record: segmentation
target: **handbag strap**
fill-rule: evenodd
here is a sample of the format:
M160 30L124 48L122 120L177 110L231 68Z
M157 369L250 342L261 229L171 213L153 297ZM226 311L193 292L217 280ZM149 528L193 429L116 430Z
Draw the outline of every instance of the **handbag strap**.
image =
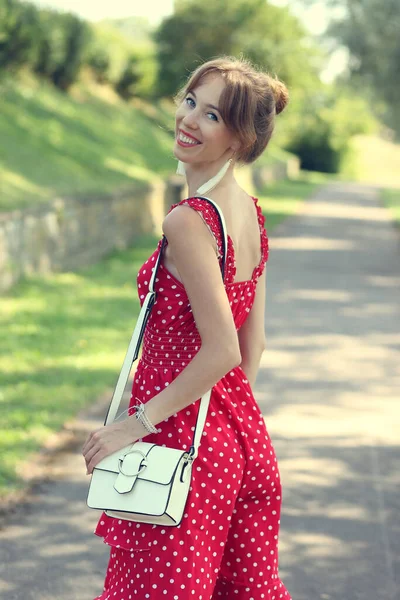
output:
M154 285L166 240L165 234L163 236L162 242L149 284L149 290L142 305L128 348L113 395L105 418L104 425L110 424L115 420L130 373L133 363L138 357L146 325L152 309L155 303L156 293L154 289ZM189 452L193 459L197 456L198 448L204 427L211 395L212 388L203 395L201 399L191 446ZM225 277L225 270L227 255L227 234L225 220L222 212L218 205L212 200L204 196L195 196L195 198L201 198L211 203L217 212L220 224L223 234L222 238L223 248L221 271L223 282Z

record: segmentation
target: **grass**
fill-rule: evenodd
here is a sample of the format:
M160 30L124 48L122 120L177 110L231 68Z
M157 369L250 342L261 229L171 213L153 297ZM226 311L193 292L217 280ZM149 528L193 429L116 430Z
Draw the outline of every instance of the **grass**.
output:
M258 193L259 202L266 217L265 227L270 235L271 231L287 217L297 211L304 199L308 197L314 192L316 188L325 183L334 179L332 176L320 173L302 172L298 180L292 181L287 180L275 183L267 186Z
M106 260L79 273L66 273L45 277L33 277L19 284L1 300L0 368L2 375L0 403L3 417L0 432L0 451L3 460L0 469L0 494L11 488L18 489L21 483L16 470L21 457L38 449L50 433L57 430L84 406L88 405L105 389L115 383L139 309L135 279L139 268L151 253L157 241L153 236L139 239L136 248L114 254Z
M360 135L354 137L352 141L352 146L355 150L357 158L357 167L354 179L360 182L370 184L376 184L385 188L400 188L400 145L386 139L370 135Z
M281 162L286 162L290 158L294 156L276 145L273 138L268 145L267 151L261 155L261 157L257 160L257 164L261 166L272 165Z
M137 182L148 181L158 175L162 177L172 172L176 162L171 149L171 139L167 121L170 117L164 107L160 105L158 125L139 108L114 99L107 102L87 92L82 96L73 97L62 93L45 82L32 81L28 82L4 80L0 81L0 93L2 100L2 109L0 115L0 137L3 142L0 149L0 211L7 211L47 201L59 195L94 195L100 191L104 192L131 187Z
M381 193L383 202L387 207L391 213L393 219L398 227L400 228L400 188L382 188Z
M361 136L355 136L352 142L357 158L356 180L360 182L380 186L381 198L384 205L388 208L395 223L400 227L400 144L375 136L359 135Z
M138 240L136 246L128 250L117 252L99 264L76 273L65 273L42 277L32 277L18 284L1 299L0 325L3 334L0 340L0 365L1 379L0 406L3 417L0 429L0 497L18 490L25 485L17 471L22 458L39 449L49 435L58 430L82 408L89 405L106 389L115 385L116 381L139 310L136 283L137 270L154 250L158 239L147 235ZM293 212L321 181L314 176L294 182L279 182L264 189L258 196L266 216L266 226L270 235L276 225Z

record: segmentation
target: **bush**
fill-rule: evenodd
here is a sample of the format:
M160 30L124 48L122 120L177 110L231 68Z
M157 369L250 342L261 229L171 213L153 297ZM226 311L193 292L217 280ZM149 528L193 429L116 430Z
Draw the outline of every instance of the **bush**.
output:
M140 75L138 69L138 61L136 56L130 56L126 64L120 79L117 83L116 88L117 93L127 101L135 95L135 90L136 86L140 79Z
M63 62L58 66L52 74L51 79L56 86L63 90L67 90L77 79L80 71L85 62L85 54L90 38L91 33L88 24L79 18L71 14L61 15L64 30L65 48L65 53Z
M326 86L325 90L304 99L296 111L296 118L292 123L285 149L298 155L301 161L301 168L309 170L331 173L339 172L350 151L350 140L354 135L362 133L373 133L377 128L377 124L365 100L360 97L355 97L346 89L339 90L333 86Z
M94 76L97 82L102 83L109 82L109 75L111 60L109 53L105 50L99 49L88 54L87 63L91 68Z
M66 58L66 41L65 24L63 16L51 10L41 10L40 14L38 32L37 34L39 47L36 63L33 66L33 71L51 81L54 73L62 68Z
M0 0L0 68L16 69L22 66L31 64L38 51L37 33L39 25L39 11L34 5L20 3L13 0Z
M33 4L19 2L15 0L0 0L0 68L15 69L25 66L30 67L32 71L44 76L52 81L58 87L64 90L68 89L76 80L83 65L86 48L90 38L90 29L87 23L72 14L66 13L60 13L50 10L38 10Z
M92 26L93 37L88 51L87 62L97 80L101 82L109 82L124 98L129 99L133 95L145 98L154 98L157 73L157 64L154 47L150 45L140 45L126 37L110 23L100 23Z

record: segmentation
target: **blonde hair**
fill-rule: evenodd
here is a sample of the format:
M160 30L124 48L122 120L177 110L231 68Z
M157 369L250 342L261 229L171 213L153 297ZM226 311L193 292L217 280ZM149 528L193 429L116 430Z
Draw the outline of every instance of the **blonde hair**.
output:
M260 70L247 59L225 55L201 64L189 77L188 81L178 92L174 98L176 104L180 104L189 92L196 88L205 76L211 74L219 74L225 79L225 87L220 95L219 108L222 118L229 129L239 138L240 148L236 155L235 161L244 164L249 164L253 162L260 156L267 146L273 133L275 122L275 116L283 111L289 100L289 93L284 83L267 73Z

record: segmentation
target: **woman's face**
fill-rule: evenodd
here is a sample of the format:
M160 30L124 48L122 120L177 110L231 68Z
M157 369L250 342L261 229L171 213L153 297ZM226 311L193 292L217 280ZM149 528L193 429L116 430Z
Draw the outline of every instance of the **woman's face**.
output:
M223 78L217 74L208 74L201 81L197 87L186 95L176 112L176 119L174 153L177 159L190 164L217 161L228 150L226 161L233 154L233 150L239 148L234 135L226 126L218 110L220 96L225 86ZM189 141L185 135L189 137Z

